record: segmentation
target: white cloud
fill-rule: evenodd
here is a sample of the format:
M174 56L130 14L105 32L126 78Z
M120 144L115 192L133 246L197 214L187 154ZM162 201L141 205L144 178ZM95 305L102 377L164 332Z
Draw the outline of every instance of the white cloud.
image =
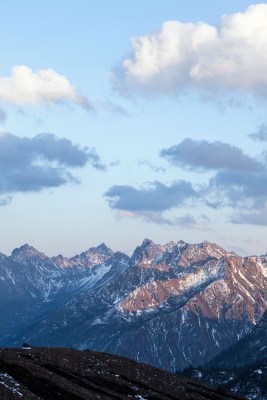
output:
M59 74L52 69L41 70L34 72L28 67L23 65L12 67L11 77L0 77L0 101L12 103L19 106L26 104L34 105L45 104L50 105L60 103L67 101L72 102L88 110L92 108L88 100L78 92L76 88L71 84L65 76Z
M245 91L260 95L267 96L267 4L263 3L251 6L243 13L238 13L223 16L219 28L202 22L196 23L182 23L178 21L166 21L159 32L144 36L133 38L131 44L131 51L123 60L119 69L113 71L112 76L115 89L124 92L138 92L143 94L158 93L176 93L186 88L194 88L211 91L226 90L241 92Z

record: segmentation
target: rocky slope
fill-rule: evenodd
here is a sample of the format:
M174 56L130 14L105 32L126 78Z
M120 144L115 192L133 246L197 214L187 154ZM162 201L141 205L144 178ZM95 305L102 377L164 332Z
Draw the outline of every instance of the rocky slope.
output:
M171 371L181 370L190 364L203 365L251 331L253 327L260 319L267 307L267 256L242 258L211 243L189 244L181 241L159 246L146 238L141 245L136 248L131 258L119 252L114 253L103 245L70 259L59 257L49 259L42 255L31 258L29 249L18 258L4 256L0 264L0 274L7 272L2 283L9 286L9 299L16 290L14 307L21 293L27 297L31 291L37 297L31 296L26 308L24 320L20 319L14 330L10 328L10 320L4 321L7 333L0 343L6 346L19 346L24 340L39 346L75 347L82 349L92 349L121 355ZM23 282L25 273L27 277L25 286ZM31 318L27 317L31 309Z
M66 302L81 292L86 291L93 287L111 267L108 263L102 267L101 263L107 261L114 253L103 244L96 248L92 248L78 256L68 260L68 262L61 256L50 258L27 244L14 250L9 258L2 254L0 257L0 289L1 295L0 302L1 312L0 316L1 332L0 342L3 343L4 337L31 322L35 322L60 306L66 304Z
M242 339L229 348L219 354L209 365L211 367L221 368L242 367L249 364L261 362L263 359L267 360L267 312L265 312L262 319L260 321L253 329L250 334L247 335Z
M237 393L249 400L267 400L267 385L266 381L267 371L267 358L265 358L260 361L255 362L249 365L238 368L216 368L200 367L194 368L192 367L187 369L182 373L185 377L198 380L203 384L214 386Z
M4 400L49 400L53 399L72 400L95 400L99 399L106 400L120 399L159 400L227 400L237 400L242 398L218 388L211 388L186 378L165 372L146 365L138 364L125 358L88 351L83 352L67 349L56 349L35 348L31 349L0 349L0 398Z
M200 380L203 383L211 385L218 385L228 390L240 393L248 399L267 400L267 382L266 378L267 374L267 312L265 312L262 319L252 330L252 332L229 348L220 353L215 359L210 362L207 366L195 368L191 367L182 372L185 376Z

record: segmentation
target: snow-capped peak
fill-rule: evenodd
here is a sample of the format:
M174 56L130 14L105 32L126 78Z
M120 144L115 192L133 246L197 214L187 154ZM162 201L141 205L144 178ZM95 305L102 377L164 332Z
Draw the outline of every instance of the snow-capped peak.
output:
M25 244L18 248L15 248L12 252L12 257L16 258L37 256L43 258L43 257L47 258L47 256L43 253L40 252L36 249L28 244Z

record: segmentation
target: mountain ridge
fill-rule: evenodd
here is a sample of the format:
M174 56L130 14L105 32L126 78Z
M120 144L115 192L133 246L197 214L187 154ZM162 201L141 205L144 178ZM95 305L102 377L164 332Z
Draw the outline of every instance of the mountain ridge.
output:
M49 258L32 256L32 250L22 258L7 257L0 261L0 288L13 305L10 310L6 301L6 314L0 318L5 333L0 340L2 346L18 346L24 341L37 345L74 347L80 349L89 348L121 355L165 369L173 371L184 368L189 365L203 365L251 331L253 327L260 319L267 307L267 256L241 257L207 241L195 244L191 244L180 241L159 245L147 238L136 248L131 257L119 252L114 252L103 244L70 258L59 256ZM16 305L20 298L24 299L21 303L22 307ZM12 320L15 308L18 315ZM1 307L4 300L0 300Z
M117 356L89 351L80 351L69 349L28 348L26 349L0 349L0 397L4 399L15 400L19 399L24 400L48 400L57 398L77 400L98 399L106 400L119 399L124 400L128 398L136 399L167 400L220 400L243 400L239 395L214 387L210 387L187 378L156 369L148 365L138 364L128 359Z

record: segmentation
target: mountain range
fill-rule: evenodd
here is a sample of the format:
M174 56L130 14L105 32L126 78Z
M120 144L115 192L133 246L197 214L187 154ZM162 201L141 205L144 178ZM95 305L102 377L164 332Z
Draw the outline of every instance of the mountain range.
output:
M241 257L234 253L226 251L216 244L207 242L191 244L180 241L159 245L146 238L141 245L136 248L131 257L119 252L114 252L103 243L71 258L61 256L49 257L28 245L15 249L10 256L0 255L0 306L3 311L0 315L1 332L0 347L15 347L26 341L34 346L67 347L96 350L120 355L170 371L182 370L190 365L203 366L251 332L260 321L267 307L267 255L259 256Z

